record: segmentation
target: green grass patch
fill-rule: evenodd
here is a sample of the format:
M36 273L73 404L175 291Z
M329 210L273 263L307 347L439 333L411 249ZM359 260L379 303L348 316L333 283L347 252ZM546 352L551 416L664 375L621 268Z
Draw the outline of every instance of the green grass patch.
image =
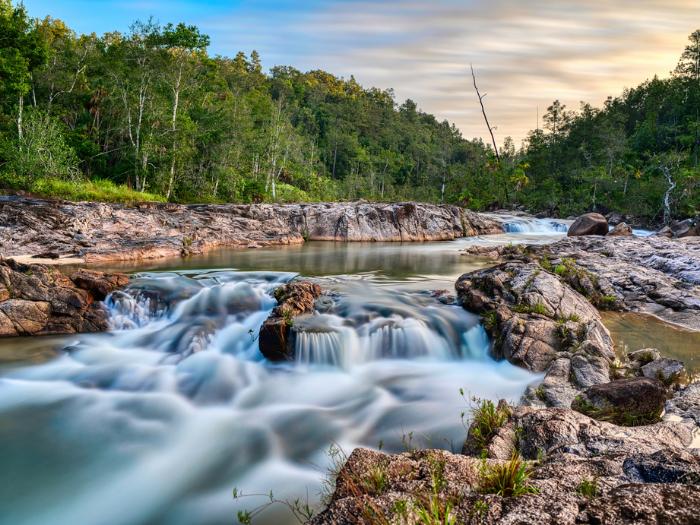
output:
M481 493L494 494L504 497L516 497L528 494L533 494L538 492L537 488L530 484L530 479L532 470L529 464L518 454L514 454L511 459L505 462L490 465L484 461L480 474L480 489Z
M117 185L107 180L77 181L66 181L48 178L41 178L19 186L15 184L6 184L6 179L0 179L0 185L8 186L13 189L22 189L36 196L47 198L61 199L71 201L95 201L131 204L141 202L166 202L165 197L156 194L137 192L124 185Z

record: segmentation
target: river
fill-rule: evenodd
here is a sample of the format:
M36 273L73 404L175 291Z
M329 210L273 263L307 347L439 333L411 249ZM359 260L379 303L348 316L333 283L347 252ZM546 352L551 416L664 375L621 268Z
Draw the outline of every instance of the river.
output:
M330 446L349 452L358 445L398 452L411 445L460 450L466 431L460 414L470 409L461 395L516 401L527 386L541 377L488 356L489 340L477 317L452 304L444 304L429 291L452 288L458 275L491 263L458 252L470 243L553 242L567 231L564 222L509 217L506 234L439 243L401 244L310 243L293 247L215 252L185 260L159 261L138 266L112 265L108 267L134 273L129 288L108 298L112 329L106 334L4 340L0 345L0 523L18 525L235 524L237 510L253 507L265 498L232 499L233 488L248 493L273 493L280 498L302 497L318 503L330 462ZM314 279L333 293L322 312L305 322L297 342L297 362L282 365L265 362L257 348L257 331L275 304L271 291L298 275ZM294 523L282 505L259 515L256 524Z

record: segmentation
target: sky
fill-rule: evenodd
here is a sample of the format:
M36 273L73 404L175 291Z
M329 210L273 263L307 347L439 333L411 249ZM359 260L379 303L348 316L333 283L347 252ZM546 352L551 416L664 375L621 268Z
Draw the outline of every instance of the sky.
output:
M619 95L625 87L633 87L654 75L667 76L675 66L691 32L700 28L700 0L312 0L23 0L32 17L50 15L63 20L78 33L126 31L133 20L153 17L162 23L181 21L196 25L211 37L210 53L232 56L241 51L259 50L264 66L291 65L301 70L322 69L346 78L353 76L365 87L393 88L400 103L410 97L424 110L456 124L466 138L488 136L471 83L469 65L473 63L488 115L499 143L509 135L519 144L553 100L558 98L570 108L578 108L580 100L600 106L608 95Z

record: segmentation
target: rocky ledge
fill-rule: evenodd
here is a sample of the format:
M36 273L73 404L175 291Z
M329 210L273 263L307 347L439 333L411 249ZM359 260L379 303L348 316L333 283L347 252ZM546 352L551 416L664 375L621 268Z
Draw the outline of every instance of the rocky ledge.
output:
M428 523L499 524L532 523L558 525L579 524L697 524L697 509L700 504L700 456L695 448L690 448L696 428L669 401L669 419L653 425L626 428L595 420L569 409L519 407L511 408L501 402L498 408L506 415L500 425L487 435L475 433L473 423L465 447L465 454L453 454L438 450L417 451L388 455L365 449L355 449L335 480L335 491L327 509L314 519L313 524L409 524ZM677 405L691 405L696 412L700 408L697 385L679 392L674 399ZM435 521L425 521L425 515L434 517Z
M219 247L251 247L302 243L307 240L354 241L422 241L451 240L459 237L502 232L501 224L484 216L459 207L412 203L380 204L358 202L354 203L215 205L142 204L134 206L100 203L75 203L3 196L0 200L0 252L5 256L42 256L46 258L76 258L89 263L107 261L180 256L200 253Z
M662 237L585 236L567 238L550 245L521 247L511 246L484 249L476 248L469 253L510 260L530 261L558 274L595 304L599 308L653 314L667 321L693 329L700 329L700 237L688 237L672 239Z
M107 312L102 302L109 293L128 284L128 277L123 274L110 274L82 269L67 276L54 268L37 264L27 265L0 259L0 336L67 334L83 332L98 332L106 330L108 326Z

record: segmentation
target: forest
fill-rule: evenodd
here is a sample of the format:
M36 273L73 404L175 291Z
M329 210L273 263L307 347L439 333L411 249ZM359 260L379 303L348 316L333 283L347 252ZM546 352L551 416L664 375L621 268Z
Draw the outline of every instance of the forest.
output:
M258 53L212 56L207 51L210 39L196 27L182 23L162 25L153 20L135 22L127 33L77 35L58 18L31 19L21 4L0 0L0 189L75 200L206 202L276 202L366 199L372 201L413 200L461 204L477 210L520 205L530 211L566 216L592 210L628 214L652 224L697 214L700 207L700 29L692 34L675 68L666 78L655 77L608 100L599 109L585 102L575 111L555 100L544 115L542 128L531 131L519 147L507 136L497 152L481 139L466 139L454 125L420 110L415 100L397 101L392 90L362 87L352 76L347 80L319 70L305 72L283 65L264 71ZM465 104L477 104L465 66Z

